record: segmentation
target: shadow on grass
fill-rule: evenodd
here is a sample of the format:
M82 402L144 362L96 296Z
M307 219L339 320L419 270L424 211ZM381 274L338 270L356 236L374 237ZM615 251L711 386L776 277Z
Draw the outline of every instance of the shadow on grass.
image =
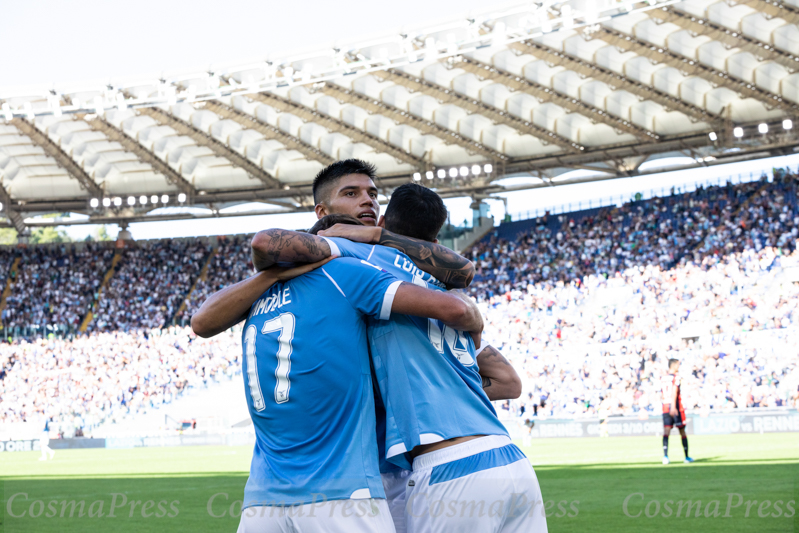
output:
M799 468L796 464L715 464L710 461L698 468L640 467L616 467L605 465L587 468L582 465L540 468L538 476L548 514L549 531L555 533L594 531L642 533L653 532L784 532L797 530L796 497ZM58 532L111 531L115 533L140 532L188 532L235 531L239 522L237 501L242 497L246 474L199 475L143 477L138 476L40 479L7 478L1 481L3 490L0 511L0 532Z

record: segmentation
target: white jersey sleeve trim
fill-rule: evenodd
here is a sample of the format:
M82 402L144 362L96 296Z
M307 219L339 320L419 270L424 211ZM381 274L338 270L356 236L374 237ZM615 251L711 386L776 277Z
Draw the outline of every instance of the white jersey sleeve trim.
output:
M476 357L484 350L490 345L484 342L480 348L476 350L475 354L475 358Z
M341 255L340 249L334 241L328 238L324 237L322 237L328 244L330 248L332 257L340 257Z
M402 282L398 280L392 283L389 286L385 293L382 306L381 311L379 318L381 320L388 320L390 317L394 298L397 291Z
M334 285L341 294L346 298L346 295L340 287L336 282L324 269L325 268L321 268L322 271L326 276ZM393 300L393 295L392 297L392 302Z

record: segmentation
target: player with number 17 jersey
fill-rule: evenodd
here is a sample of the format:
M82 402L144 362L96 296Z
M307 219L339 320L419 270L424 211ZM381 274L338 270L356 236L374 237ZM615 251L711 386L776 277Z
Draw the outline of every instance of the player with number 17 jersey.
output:
M345 499L385 498L378 466L373 389L364 316L383 320L389 317L394 293L400 282L386 272L353 259L335 259L323 267L286 282L275 284L253 304L243 330L243 369L247 402L256 432L256 441L250 475L246 485L243 509L255 506L284 506Z

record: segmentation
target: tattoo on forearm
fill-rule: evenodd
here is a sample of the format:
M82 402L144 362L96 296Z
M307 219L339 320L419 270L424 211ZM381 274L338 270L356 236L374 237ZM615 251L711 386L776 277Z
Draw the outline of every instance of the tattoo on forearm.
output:
M481 358L489 359L494 358L499 358L500 362L508 366L512 366L506 358L496 349L492 346L486 346L480 354Z
M418 267L434 276L448 287L453 288L463 288L468 287L474 276L474 266L472 262L443 246L433 243L399 235L383 230L378 244L395 248L406 254L416 263Z
M481 376L482 384L482 388L485 389L491 386L492 382L490 378L485 376Z
M279 262L310 263L323 260L331 254L328 244L319 237L300 232L278 229L270 229L263 232L266 236L265 244L252 248L253 262L257 270L262 270Z

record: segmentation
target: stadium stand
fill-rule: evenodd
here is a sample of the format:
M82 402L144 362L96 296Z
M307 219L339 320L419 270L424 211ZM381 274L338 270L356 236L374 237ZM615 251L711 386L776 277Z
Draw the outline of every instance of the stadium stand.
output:
M606 208L581 211L504 224L470 251L479 271L471 290L486 314L485 339L505 353L520 373L524 386L521 399L499 405L504 417L579 417L660 412L660 380L667 358L677 356L684 362L686 408L699 410L798 405L799 370L792 349L798 338L799 254L795 248L799 230L796 173L777 169L773 179L718 186ZM19 421L40 413L86 429L168 402L187 388L240 372L240 346L235 332L207 341L193 337L185 323L210 293L250 275L249 236L219 237L215 249L206 239L166 240L127 244L97 302L97 288L113 261L113 249L88 244L78 252L67 246L2 250L0 266L13 283L2 323L11 342L0 345L0 421ZM25 298L37 301L26 317L57 316L69 323L70 332L16 329ZM84 335L74 327L91 308L93 316ZM63 304L67 290L78 297L73 306ZM30 288L27 280L42 280L42 269L52 276ZM50 402L54 394L71 401ZM65 288L74 277L79 288Z

